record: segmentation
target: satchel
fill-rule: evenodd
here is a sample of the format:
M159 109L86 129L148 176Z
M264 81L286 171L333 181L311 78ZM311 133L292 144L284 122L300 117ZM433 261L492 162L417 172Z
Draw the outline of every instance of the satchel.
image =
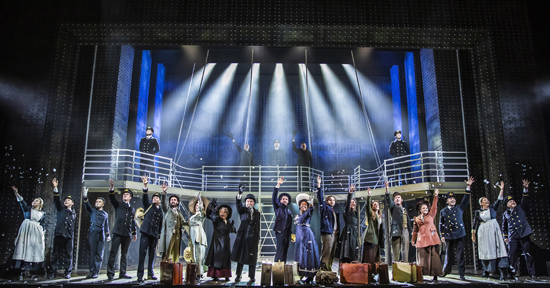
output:
M384 263L377 262L375 263L376 269L375 267L376 273L374 273L379 275L379 279L378 280L379 284L390 284L389 280L389 276L388 265Z
M323 271L321 270L316 273L315 280L316 284L326 285L330 285L338 282L339 279L336 273L331 271Z
M298 266L297 262L295 262L291 264L286 264L284 265L285 283L287 285L293 286L300 282L300 277L298 273Z
M196 280L198 267L197 263L189 262L187 263L186 272L186 277L185 281L186 285L196 285Z
M373 282L372 275L373 269L371 264L367 263L357 263L355 260L351 263L344 263L340 265L340 274L341 280L340 278L341 283L348 284L369 284Z
M160 267L161 275L160 282L167 285L182 285L183 271L183 263L174 263L170 260L166 262L161 262Z

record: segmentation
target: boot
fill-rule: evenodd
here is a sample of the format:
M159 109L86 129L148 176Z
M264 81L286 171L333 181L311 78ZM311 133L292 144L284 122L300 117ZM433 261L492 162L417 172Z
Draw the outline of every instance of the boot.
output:
M501 281L505 281L505 273L503 268L499 268L500 274L500 276L499 280Z

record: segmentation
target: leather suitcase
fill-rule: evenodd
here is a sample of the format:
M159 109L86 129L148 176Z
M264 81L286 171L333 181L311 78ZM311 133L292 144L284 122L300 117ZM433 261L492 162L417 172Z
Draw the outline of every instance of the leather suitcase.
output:
M373 268L371 264L367 263L359 263L355 262L349 263L344 263L340 265L340 282L346 284L369 284L373 282L372 277Z
M197 264L192 262L188 262L186 267L186 271L185 284L188 285L196 285L196 280L198 268L198 266Z
M284 262L279 261L272 264L272 280L273 286L284 286L285 284L284 264Z
M423 279L422 274L422 267L413 263L394 262L392 266L392 272L393 280L400 282L417 283L422 283Z
M377 262L375 263L376 267L376 273L374 273L379 275L379 280L378 278L379 284L390 284L389 278L389 274L388 265L384 263Z
M271 286L272 270L272 264L268 262L264 262L266 263L262 263L261 282L261 286Z
M288 285L293 286L300 282L300 277L298 274L298 266L296 262L295 262L291 264L285 264L284 267L284 274L285 284Z
M414 265L416 268L416 280L418 280L414 283L423 283L423 277L422 266L415 264L411 264Z
M174 263L171 261L167 261L169 262L161 262L160 268L161 272L160 282L163 284L168 285L182 285L183 271L183 264L181 263Z

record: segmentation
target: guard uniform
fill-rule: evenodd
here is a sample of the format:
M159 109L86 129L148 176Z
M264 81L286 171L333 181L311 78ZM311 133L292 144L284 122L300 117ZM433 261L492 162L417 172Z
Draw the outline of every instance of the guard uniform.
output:
M142 171L154 171L154 157L153 155L159 153L159 144L156 138L151 136L147 136L149 137L144 137L140 140L139 151L143 153L152 154L152 155L141 154L140 167ZM147 130L152 130L149 126Z
M408 155L410 154L409 146L407 142L406 142L401 139L392 141L389 148L389 153L393 158ZM409 169L404 167L410 166L411 162L403 162L409 160L408 157L404 157L396 160L396 162L401 162L395 164L393 168L394 168L394 178L398 178L396 175L401 174L403 179L407 179L407 174L405 174L409 172ZM394 136L399 133L402 131L397 130L399 131L395 131ZM406 184L408 180L404 180Z
M115 269L114 270L115 261L119 248L121 248L121 255L119 276L126 279L127 257L127 253L133 236L136 235L136 230L134 216L135 211L129 203L120 202L116 199L114 190L109 190L109 197L112 205L115 209L115 225L111 232L113 234L110 253L108 261L107 274L109 278L114 277ZM127 193L134 194L128 189L124 189L121 194Z
M282 193L278 195L279 188L275 187L273 193L272 198L272 202L274 210L275 218L273 229L276 235L276 252L274 260L276 262L281 261L286 263L287 258L287 254L291 239L292 229L292 214L288 208L288 205L285 205L280 202L281 197L286 196L289 201L289 205L291 202L291 196L287 193Z
M254 166L254 155L252 151L246 151L240 147L240 145L235 142L233 142L233 143L240 155L239 163L238 166Z
M270 151L269 158L269 166L285 166L288 164L287 163L285 155L285 151L278 149L280 150L274 150Z
M158 206L150 203L148 195L148 188L143 188L143 207L145 210L144 220L140 230L141 234L139 252L139 262L137 275L138 279L142 279L144 274L144 265L146 253L149 255L147 266L149 278L154 279L154 271L153 273L154 259L156 254L155 250L159 239L161 235L161 229L163 221L163 212L160 205L160 200ZM161 194L157 192L153 194L153 197L157 197L161 200Z
M50 273L53 273L55 278L55 272L59 269L58 264L59 259L64 256L63 260L65 264L65 276L69 278L72 270L73 257L74 235L76 213L75 213L74 209L69 209L64 206L60 199L60 195L56 187L54 190L54 201L57 212L57 218L53 244L53 252L51 258L51 262ZM74 200L71 196L67 196L63 199L69 199Z
M101 266L103 260L105 239L109 237L108 213L103 210L97 209L90 204L88 198L84 197L85 208L90 216L90 222L91 222L88 235L88 242L90 251L89 258L89 266L90 276L95 278L99 274ZM103 201L105 204L105 199L100 197Z
M534 278L536 274L534 264L533 256L531 253L530 244L531 246L530 236L533 232L531 227L526 218L526 211L528 211L528 190L524 188L522 197L521 204L516 206L514 209L508 209L503 213L502 230L504 239L508 239L509 253L510 262L515 271L519 271L519 261L518 256L519 249L523 250L527 266L528 272ZM508 195L505 200L506 205L511 200L515 200L513 196Z
M464 249L466 232L463 221L463 214L470 202L470 190L466 189L465 194L460 204L453 207L447 206L440 211L440 219L439 228L441 236L445 238L446 252L443 270L444 274L448 274L452 271L452 266L455 260L455 249L456 251L456 256L459 269L459 275L462 279L465 274L465 262ZM448 192L447 198L456 196L453 192Z

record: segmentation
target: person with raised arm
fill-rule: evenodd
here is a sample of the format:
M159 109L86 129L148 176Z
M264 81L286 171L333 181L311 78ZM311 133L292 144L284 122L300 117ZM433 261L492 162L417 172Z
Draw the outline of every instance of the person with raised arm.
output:
M65 255L63 261L65 264L65 270L64 275L66 279L70 279L73 266L73 258L74 236L76 214L73 208L74 200L72 196L66 195L62 204L58 188L58 181L54 178L52 182L54 189L54 201L57 212L56 214L57 218L53 244L53 252L50 260L51 266L49 267L50 273L48 278L52 279L56 277L56 273L59 268L58 263L63 255Z
M319 251L315 235L310 226L311 218L315 209L313 203L314 197L306 193L299 193L296 198L296 202L299 206L300 212L295 216L294 221L296 228L295 261L298 262L298 274L302 277L301 281L306 284L308 284L312 282L321 265Z
M320 221L321 241L322 245L321 252L321 270L326 271L332 271L332 266L336 251L339 229L339 214L335 212L334 207L336 200L335 196L329 195L325 198L321 184L321 177L317 176L317 184L319 207L321 219Z
M358 235L358 221L356 205L357 207L356 199L352 197L355 190L355 184L351 184L349 187L349 193L348 193L343 216L345 224L342 231L342 235L340 238L340 253L339 257L340 263L350 263L357 260L358 254L358 245L357 241Z
M365 219L366 231L364 236L363 251L362 263L370 263L374 268L376 262L380 262L380 247L383 241L381 233L382 221L382 213L380 207L379 201L371 201L371 190L369 186L367 189L368 194L367 199L367 210L365 215Z
M121 252L120 256L119 275L119 279L131 279L132 277L127 274L127 256L130 244L137 240L136 227L134 217L135 209L131 207L130 201L133 196L133 192L129 189L122 190L122 202L119 202L116 197L114 188L115 182L111 178L110 181L109 197L111 204L115 209L115 225L111 232L113 234L107 268L108 281L114 280L115 268L115 262L119 248Z
M162 257L162 261L166 262L170 260L175 263L179 263L180 249L182 246L182 237L185 226L189 226L189 224L185 219L183 213L179 210L180 200L178 195L174 194L170 195L166 201L168 188L165 184L163 187L161 199L161 207L164 213L164 216L162 224L160 241L158 249L159 253Z
M230 254L231 254L230 239L230 233L236 233L236 230L234 226L234 221L230 219L232 215L232 209L228 204L223 204L218 206L216 198L213 198L207 208L206 213L207 219L211 220L214 228L207 256L205 263L208 267L207 277L212 277L215 282L220 278L225 278L226 282L232 276Z
M412 229L407 210L404 206L402 195L398 192L394 192L391 199L389 193L389 185L387 181L385 184L385 189L386 203L389 204L391 219L389 230L389 237L391 237L393 258L392 258L395 262L399 261L399 256L401 256L401 262L408 262L409 257L409 242L411 231Z
M442 274L442 267L439 254L439 246L441 242L434 222L437 215L437 206L439 190L435 188L431 209L429 201L420 200L415 207L419 215L414 218L414 225L412 237L412 244L416 249L416 255L417 262L422 268L423 275L428 275L433 276L433 281L436 282L438 276Z
M205 206L209 206L209 201L206 197L202 197L200 190L198 195L191 200L188 205L191 215L189 219L190 233L189 245L194 261L198 265L197 276L197 281L204 276L202 275L205 271L204 266L206 254L207 242L207 238L204 229L204 222L206 218Z
M276 252L274 260L276 262L281 261L286 263L288 249L291 241L292 227L292 214L289 208L291 197L288 193L278 193L281 185L285 182L284 177L280 177L277 184L274 188L272 196L272 203L275 215L275 219L273 227L273 231L275 232L276 240Z
M533 232L532 228L527 220L527 212L529 208L529 198L528 189L530 182L524 179L523 181L523 191L520 205L518 206L516 201L513 195L508 195L505 199L506 210L503 214L502 229L504 234L503 237L509 248L509 258L511 266L514 270L512 275L515 279L515 275L519 270L519 257L518 253L520 249L524 252L527 269L532 280L537 280L533 256L531 249L531 243L530 236Z
M32 201L31 206L27 205L23 198L18 192L18 188L12 185L11 187L19 204L23 210L24 220L19 229L15 242L15 246L12 259L14 260L12 268L21 269L19 280L24 280L24 276L32 271L39 272L43 272L44 266L44 255L45 251L44 232L44 218L46 214L42 209L44 202L42 198L36 198Z
M87 279L94 278L98 278L104 255L105 242L110 240L108 220L108 213L104 211L105 199L101 197L96 198L94 207L90 204L88 196L88 190L83 184L83 200L85 208L90 217L90 226L88 234L89 260L89 269L90 273L86 276Z

